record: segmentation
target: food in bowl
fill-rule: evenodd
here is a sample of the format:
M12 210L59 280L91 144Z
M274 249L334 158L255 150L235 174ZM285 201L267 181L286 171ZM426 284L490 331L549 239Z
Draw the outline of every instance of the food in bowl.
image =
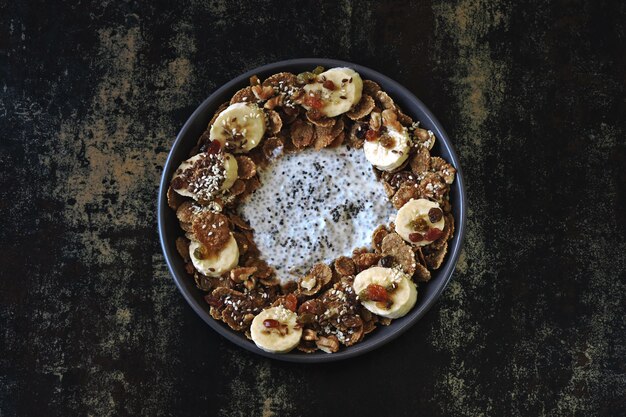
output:
M456 171L450 163L430 153L436 137L403 112L390 96L371 80L364 80L351 68L316 69L302 74L277 73L262 81L256 77L250 78L250 85L236 92L229 102L220 106L188 157L174 173L167 193L168 203L175 211L182 230L175 245L186 264L186 270L205 296L213 318L244 334L264 351L282 353L297 349L307 353L319 350L331 353L360 342L367 334L412 310L418 301L418 284L430 281L431 272L441 267L454 231L450 190ZM393 220L372 229L371 244L325 262L316 262L307 271L298 271L296 279L285 279L286 272L274 263L272 254L261 251L255 240L255 231L241 209L263 185L261 177L271 165L281 163L280 159L337 148L359 153L373 170L371 181L379 181L391 205L397 210ZM280 200L290 191L278 189L269 190ZM277 251L298 251L298 245L273 248ZM299 257L319 259L316 253L303 253Z

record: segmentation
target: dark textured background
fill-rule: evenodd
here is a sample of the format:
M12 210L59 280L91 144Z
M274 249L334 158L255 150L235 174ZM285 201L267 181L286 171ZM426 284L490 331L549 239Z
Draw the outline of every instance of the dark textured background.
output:
M626 80L625 3L597 1L519 2L514 1L332 2L207 1L179 2L41 2L0 0L0 279L0 416L80 415L104 416L143 415L304 416L308 415L437 416L552 416L625 415L626 405L625 293L626 289ZM176 133L195 106L221 84L249 68L278 60L304 56L340 58L375 68L405 85L426 103L446 127L463 163L470 204L466 244L453 280L435 308L403 337L365 357L325 366L301 366L262 359L228 343L211 330L186 305L167 272L157 240L155 206L159 173Z

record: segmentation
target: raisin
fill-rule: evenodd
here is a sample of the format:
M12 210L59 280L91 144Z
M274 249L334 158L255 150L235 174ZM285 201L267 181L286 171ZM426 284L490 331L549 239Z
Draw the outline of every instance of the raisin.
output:
M409 236L409 240L412 242L418 242L423 240L424 238L424 236L420 233L410 233Z
M391 267L393 262L393 257L389 255L385 256L380 259L380 266L385 267Z
M428 230L428 231L424 236L426 240L431 241L437 240L438 238L442 236L443 233L441 229L436 228L432 228Z
M440 221L443 216L443 213L441 209L434 207L429 210L428 215L430 222L433 223Z
M265 319L263 322L264 327L269 328L278 328L280 327L280 323L278 320L272 319Z
M366 130L363 126L359 126L355 133L355 135L358 139L362 139L364 138L366 134Z
M284 306L285 307L293 312L297 311L297 305L298 301L296 297L292 292L285 297Z
M327 80L323 82L323 87L327 89L332 91L335 90L336 87L332 80Z
M381 302L388 301L389 295L385 287L377 284L369 284L366 288L364 292L367 300L372 301Z
M206 150L206 153L211 154L215 154L219 152L221 147L220 141L214 140L212 141L211 141Z
M412 221L411 222L409 226L414 230L421 233L425 232L428 230L429 226L425 219L420 217L418 218L417 218Z
M324 105L323 101L318 97L314 95L306 95L303 101L304 104L314 109L321 109Z
M366 132L365 139L370 142L376 141L378 137L378 133L375 131L370 129Z

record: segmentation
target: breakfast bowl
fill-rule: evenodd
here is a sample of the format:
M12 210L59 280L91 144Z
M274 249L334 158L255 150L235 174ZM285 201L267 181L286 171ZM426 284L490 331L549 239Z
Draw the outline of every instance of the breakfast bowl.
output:
M385 75L360 65L338 60L307 58L282 61L262 66L251 70L226 83L212 94L193 112L180 131L166 160L160 184L157 209L159 236L165 260L176 284L185 299L197 314L214 330L236 345L260 355L283 361L311 363L335 361L357 356L377 348L401 335L420 319L436 302L451 279L461 250L466 224L466 201L462 174L460 165L449 138L441 125L424 104L405 88ZM250 77L255 75L262 78L281 72L299 73L309 71L318 66L329 68L342 67L352 68L364 78L378 83L409 116L420 121L420 126L431 131L437 139L432 152L448 161L456 170L456 176L450 188L451 214L456 225L454 235L448 242L448 252L441 266L433 272L430 281L420 285L417 303L406 315L393 321L390 325L377 328L360 342L334 353L316 352L307 354L297 351L279 354L262 350L244 335L231 329L211 316L209 306L204 298L205 294L197 288L193 278L187 273L184 261L177 250L176 240L181 234L175 211L168 206L167 192L172 178L180 164L189 157L189 153L205 130L216 110L238 90L248 85Z

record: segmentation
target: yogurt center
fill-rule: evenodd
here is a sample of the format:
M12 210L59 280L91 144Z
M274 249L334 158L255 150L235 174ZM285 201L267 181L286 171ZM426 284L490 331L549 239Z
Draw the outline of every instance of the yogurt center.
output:
M254 238L264 260L274 267L282 282L296 279L307 272L315 262L329 262L340 256L350 256L353 249L364 246L370 246L372 232L378 225L388 223L393 211L382 186L376 179L363 150L341 148L316 150L310 149L285 156L258 173L262 185L239 209L239 214L246 219L254 230Z

